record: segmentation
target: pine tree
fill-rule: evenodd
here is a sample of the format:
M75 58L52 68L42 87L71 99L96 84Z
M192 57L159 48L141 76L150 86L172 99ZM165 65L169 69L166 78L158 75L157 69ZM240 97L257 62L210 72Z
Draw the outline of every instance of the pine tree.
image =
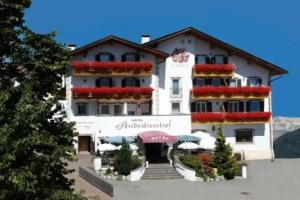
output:
M0 199L28 200L53 199L59 195L63 199L84 199L80 195L74 194L70 187L71 183L65 176L69 171L66 167L67 162L70 158L70 152L74 152L73 145L73 139L75 135L73 129L73 124L65 122L64 117L53 117L59 115L64 116L57 101L57 94L60 87L61 76L67 72L69 64L68 52L64 46L56 42L54 33L44 35L36 34L26 27L23 20L24 10L30 6L31 0L0 0L0 36Z
M118 172L119 174L124 175L129 175L133 165L132 156L132 152L130 149L130 148L129 144L124 141L123 140L121 148L116 157L114 161L114 170Z
M222 127L219 127L218 130L216 141L216 145L213 154L213 165L218 171L218 175L223 175L225 179L234 179L235 175L237 171L237 166L235 157L234 157L232 148L230 144L226 144L225 138L223 132Z

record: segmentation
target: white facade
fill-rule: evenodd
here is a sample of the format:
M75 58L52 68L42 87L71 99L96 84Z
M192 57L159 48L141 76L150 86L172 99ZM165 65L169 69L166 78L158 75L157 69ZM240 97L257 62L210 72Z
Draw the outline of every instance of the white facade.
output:
M262 85L268 85L271 77L270 71L235 54L228 54L228 52L216 46L188 34L182 34L173 38L162 41L155 46L155 49L170 55L166 58L162 59L148 52L129 47L125 45L114 42L108 42L88 49L78 53L72 57L72 61L95 61L95 55L99 52L110 52L115 56L115 60L119 61L124 53L132 52L140 55L140 61L148 61L152 63L152 75L144 77L136 77L140 79L140 87L149 87L153 88L152 98L150 102L119 102L109 103L98 100L84 99L74 99L70 88L79 87L95 87L95 80L102 75L82 76L70 76L66 78L67 94L67 108L68 120L76 122L76 128L80 135L86 135L91 136L96 145L100 142L99 138L122 135L125 136L136 136L140 133L146 131L160 131L165 132L171 135L191 134L198 130L204 131L215 135L218 124L193 124L191 120L191 102L194 101L191 96L191 91L193 88L193 68L195 64L195 55L202 54L211 56L218 55L223 55L228 57L228 62L236 66L233 77L241 80L241 86L247 86L247 81L248 77L259 77L262 81ZM224 124L223 128L226 139L233 147L235 151L244 154L246 159L267 159L272 157L271 144L272 129L269 122L263 123ZM252 130L253 137L251 142L237 142L236 131L241 129ZM86 103L87 107L87 112L86 116L77 116L77 110L76 105L80 102ZM175 49L184 49L184 62L177 62L172 55ZM214 99L210 100L212 107L212 112L220 112L220 104L227 100ZM267 97L257 99L264 100L263 112L271 112L271 94ZM109 104L109 114L103 115L99 114L99 108L100 104ZM116 76L118 77L112 77L113 87L121 87L121 82L124 77ZM116 103L121 105L122 115L114 116L113 110ZM172 94L174 83L179 90L176 95ZM249 100L245 98L240 100L245 102ZM173 108L172 112L172 103L175 103ZM146 112L142 110L151 109Z

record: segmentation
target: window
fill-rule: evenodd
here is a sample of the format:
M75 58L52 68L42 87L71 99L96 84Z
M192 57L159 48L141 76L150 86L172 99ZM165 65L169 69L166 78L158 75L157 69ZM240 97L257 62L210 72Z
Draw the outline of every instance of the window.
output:
M180 103L178 102L172 102L171 105L172 109L172 113L179 113L180 111Z
M100 113L99 111L100 115L110 115L110 106L105 104L101 104L103 105L100 105Z
M207 103L205 102L196 102L196 112L207 112Z
M113 109L114 107L114 115L122 115L123 113L123 106L121 105L114 105Z
M135 111L128 111L128 113L126 113L130 116L134 116L135 115Z
M180 95L180 86L179 88L180 80L178 79L172 79L172 95Z
M107 78L101 78L100 81L100 87L110 87L110 80Z
M103 53L99 53L95 55L95 60L98 61L105 62L114 61L115 59L114 60L114 55L110 53L102 52Z
M253 132L255 131L248 129L243 129L239 130L236 130L236 142L239 143L253 143Z
M205 86L205 80L202 78L196 78L198 79L194 79L194 85L196 86L200 86L201 87Z
M212 81L212 86L215 86L216 87L220 86L220 79L218 78L213 78Z
M260 105L259 101L250 101L250 112L257 112L261 110L259 109Z
M213 63L216 64L228 64L228 58L226 56L222 55L215 55L212 60L213 60Z
M120 60L125 61L139 61L140 60L140 56L134 53L126 53L122 55L122 59Z
M126 80L126 87L135 87L136 85L136 79L130 78L124 80Z
M210 60L208 56L206 55L195 55L195 63L198 64L208 64Z
M241 80L239 79L230 79L229 84L230 87L241 87Z
M228 104L228 112L239 112L239 102L237 101L229 101Z
M255 77L250 77L249 79L248 77L247 85L251 87L253 87L260 86L262 82L263 81L259 78Z
M88 104L86 103L78 103L76 104L77 110L77 115L87 115L88 113Z

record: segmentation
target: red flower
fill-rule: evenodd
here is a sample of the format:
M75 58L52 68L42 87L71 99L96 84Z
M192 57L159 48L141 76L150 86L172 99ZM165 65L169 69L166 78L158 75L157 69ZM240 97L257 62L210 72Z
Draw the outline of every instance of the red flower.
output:
M71 90L73 94L99 94L103 95L120 94L152 94L153 89L149 87L127 87L123 88L119 87L115 87L111 88L107 87L102 87L98 88L92 87L84 87L80 88L78 87L74 87L76 88L72 88Z
M194 95L197 96L208 96L206 95L216 96L227 95L225 96L238 95L268 95L271 89L267 86L249 87L250 86L240 87L228 87L222 86L218 87L209 86L205 87L196 87L192 89Z
M234 71L235 67L235 65L233 64L196 64L194 67L196 73L214 73L212 72L219 73L232 73Z
M263 120L261 121L269 120L271 116L271 113L269 112L238 112L228 113L222 112L224 113L218 112L212 112L210 113L192 113L192 121L207 122L222 122L226 120L229 121L256 121Z
M72 61L71 64L72 68L78 70L91 70L89 69L97 70L131 70L138 69L148 71L152 69L152 64L149 62L104 62L92 61L88 62L80 61Z

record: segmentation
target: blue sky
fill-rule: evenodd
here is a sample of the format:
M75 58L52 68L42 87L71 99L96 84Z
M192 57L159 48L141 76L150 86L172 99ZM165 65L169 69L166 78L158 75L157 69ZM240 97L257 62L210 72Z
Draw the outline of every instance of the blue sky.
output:
M26 23L34 32L43 33L58 31L57 40L67 43L74 43L80 46L111 34L113 34L139 43L141 34L150 34L154 38L187 27L192 26L215 37L256 55L288 70L288 74L272 82L273 90L273 114L285 116L300 116L300 79L300 28L299 24L300 14L299 10L300 1L294 0L277 1L269 0L253 0L249 1L233 0L216 0L212 1L196 0L177 1L173 0L109 0L105 1L99 0L33 0L31 8L27 10L25 15Z

